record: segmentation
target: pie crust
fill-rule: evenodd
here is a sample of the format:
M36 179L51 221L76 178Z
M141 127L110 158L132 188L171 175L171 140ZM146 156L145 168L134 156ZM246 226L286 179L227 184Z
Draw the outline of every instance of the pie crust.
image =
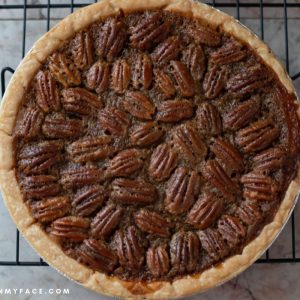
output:
M220 284L234 277L256 261L271 244L282 229L292 211L295 204L300 185L299 169L295 178L290 184L273 221L265 226L259 235L244 248L242 254L231 257L218 265L196 275L183 277L172 282L156 281L148 283L144 282L126 282L121 280L90 269L65 255L61 248L45 233L35 221L24 201L16 178L15 171L12 133L19 107L23 96L29 85L31 80L49 55L58 48L77 31L102 18L117 14L121 8L126 13L142 10L153 9L160 9L178 12L204 20L214 26L220 26L225 32L229 33L248 44L264 62L274 70L280 81L289 93L295 95L296 93L291 81L284 68L271 51L258 37L232 17L206 5L188 0L150 0L144 1L126 0L103 0L98 3L89 6L77 11L63 20L36 42L17 69L8 86L1 105L0 116L0 180L4 201L14 221L22 234L45 261L67 277L88 288L97 292L112 296L130 299L164 299L189 295L197 292L201 292ZM298 112L300 117L300 110L297 102Z

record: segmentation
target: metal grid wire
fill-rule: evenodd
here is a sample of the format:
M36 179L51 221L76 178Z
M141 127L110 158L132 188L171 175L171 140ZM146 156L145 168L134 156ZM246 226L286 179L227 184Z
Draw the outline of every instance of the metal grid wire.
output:
M221 0L223 1L210 0L212 1L202 1L216 8L235 8L237 19L240 19L240 8L259 8L260 28L260 37L264 40L264 9L273 8L281 9L283 11L284 25L285 66L289 73L289 46L288 23L288 9L300 8L300 3L290 3L286 0L281 1L264 3L263 0L254 1L244 3L239 0L231 1ZM47 18L46 16L47 31L50 27L50 21L51 9L69 8L71 13L77 8L83 7L92 3L97 2L97 0L90 0L90 3L76 3L72 0L68 3L51 3L51 0L47 0L47 4L28 4L26 0L24 0L23 4L4 4L0 5L0 10L21 10L23 14L22 51L22 57L24 57L25 53L26 30L27 20L27 12L31 9L47 9ZM291 247L292 257L288 258L271 258L269 254L269 250L267 250L264 258L259 259L256 263L300 263L300 257L296 255L296 234L300 234L295 231L295 217L293 212L291 218L291 228L290 232L291 236ZM24 261L20 260L20 235L18 230L16 230L15 260L0 261L0 266L49 266L41 259L38 261ZM6 74L9 73L13 74L15 70L8 66L1 70L1 83L2 97L4 93L6 85ZM293 81L300 78L300 69L299 72L294 75L290 74Z

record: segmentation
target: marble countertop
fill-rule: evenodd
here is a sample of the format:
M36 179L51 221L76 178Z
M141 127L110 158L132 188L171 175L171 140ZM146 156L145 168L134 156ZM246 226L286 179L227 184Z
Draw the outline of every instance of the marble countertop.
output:
M300 263L298 264L255 264L236 278L208 292L185 299L194 300L236 299L241 300L259 299L268 300L296 300L300 299ZM83 288L69 280L50 267L14 267L0 266L0 299L16 300L55 299L67 300L72 299L107 300L112 298L100 296ZM21 59L23 20L22 11L14 10L0 10L0 69L7 66L16 68ZM264 9L265 18L264 23L264 32L265 40L281 60L285 63L284 26L283 9ZM288 9L289 18L288 25L290 75L300 72L300 58L299 54L300 40L300 9ZM15 227L6 210L2 201L0 201L0 260L15 260ZM34 41L46 31L46 9L30 9L27 14L26 51L30 48ZM291 257L291 223L289 222L271 248L270 253L270 258ZM259 9L253 9L241 8L241 21L259 35L261 35L259 13ZM20 244L20 260L25 261L39 260L38 256L21 237ZM296 254L300 258L300 204L295 209L296 231ZM61 18L69 13L70 9L51 9L51 27ZM3 295L4 289L23 289L22 294L17 294ZM26 289L43 289L43 295L25 294ZM0 0L0 4L14 4L23 3L23 0ZM63 288L69 290L68 296L57 293L49 294L53 289L63 292ZM47 0L28 0L28 3L47 3ZM300 78L294 82L299 95L300 93ZM66 0L62 1L52 0L51 3L71 3ZM225 10L235 16L236 9L227 9ZM78 0L77 3L88 3L93 2L88 0ZM271 0L265 0L265 2L280 2ZM244 1L239 2L260 2L258 1ZM287 2L300 2L295 0ZM10 78L8 73L7 82Z

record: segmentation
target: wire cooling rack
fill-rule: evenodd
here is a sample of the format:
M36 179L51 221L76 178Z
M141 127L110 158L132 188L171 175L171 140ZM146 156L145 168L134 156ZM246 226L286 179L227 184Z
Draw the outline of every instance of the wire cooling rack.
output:
M231 9L235 10L235 18L240 19L241 13L241 9L249 9L254 8L259 10L260 30L260 37L264 40L264 13L269 9L274 9L281 10L281 15L283 15L284 25L284 35L285 65L288 72L290 68L289 61L289 44L290 38L288 32L288 11L295 9L300 9L300 3L296 1L292 2L286 0L282 1L258 0L260 1L226 0L213 0L209 1L202 1L221 10L224 9ZM97 2L97 0L84 1L86 3L78 3L73 0L56 2L49 0L47 0L40 4L33 1L30 3L26 0L24 0L23 3L11 1L5 4L0 4L0 10L17 10L21 11L23 15L22 48L22 58L25 54L25 48L28 11L32 9L46 9L46 19L47 31L50 27L51 13L51 9L68 9L71 14L75 9ZM256 263L300 263L300 257L297 253L296 244L296 237L300 237L300 232L296 232L295 219L295 213L293 212L290 219L291 224L290 229L287 234L291 234L291 243L290 247L291 251L291 257L277 257L275 258L271 257L269 249L267 250L264 257L259 259ZM25 261L20 259L20 235L18 229L16 232L15 260L0 261L0 266L49 266L42 259L35 261ZM10 75L14 73L14 69L8 66L1 69L1 83L2 97L5 91L7 74ZM290 74L293 81L297 80L300 76L300 71L295 74Z

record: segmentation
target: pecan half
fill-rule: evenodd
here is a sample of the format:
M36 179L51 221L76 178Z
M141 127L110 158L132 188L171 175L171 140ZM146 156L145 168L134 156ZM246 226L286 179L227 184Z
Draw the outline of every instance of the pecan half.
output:
M118 259L115 253L109 248L101 241L93 239L87 239L83 241L83 242L77 250L77 253L82 261L93 269L96 270L107 273L109 273L113 271L118 262Z
M151 145L151 144L155 143L161 139L165 133L164 129L160 126L153 122L147 122L139 125L133 128L133 130L130 135L130 140L133 145L142 146L142 147Z
M57 197L51 198L33 203L31 206L32 213L35 219L42 223L47 223L59 218L60 218L67 214L71 210L71 206L69 198L64 196L59 196Z
M178 148L185 159L192 164L202 161L206 155L207 151L207 148L196 129L189 125L185 124L178 127L173 131L172 136L173 140L175 144Z
M230 40L217 50L211 53L210 58L211 59L213 63L220 65L227 64L240 61L241 60L245 57L246 53L246 52L242 50L242 45L236 41L234 40Z
M87 186L77 191L72 201L72 205L75 209L76 214L79 216L88 216L95 212L102 204L104 201L106 197L106 193L103 187L95 185L93 186Z
M62 103L63 107L66 112L76 114L80 116L90 115L92 113L103 106L102 102L96 94L90 92L83 88L67 88L69 89L64 89L62 92Z
M236 213L236 214L242 221L243 222L248 225L253 225L257 223L261 218L262 216L258 205L253 202L251 203L243 202L243 204L237 208Z
M16 123L15 131L14 133L16 137L21 137L27 140L36 137L40 132L41 127L44 117L44 115L42 111L36 107L36 108L31 107L27 107L26 109L21 112L21 114Z
M240 191L238 185L230 178L219 164L217 161L209 160L205 165L202 173L206 180L214 187L219 191L221 195L222 195L230 201L235 201L236 196Z
M36 76L35 88L36 92L36 101L39 106L44 112L55 111L59 110L60 108L60 102L57 88L56 83L54 79L51 75L49 71L39 71Z
M216 138L218 139L215 139L213 144L210 148L217 158L222 161L225 166L230 168L232 171L236 171L241 172L244 170L244 166L243 159L239 152L238 151L232 144L225 140L220 138Z
M111 84L112 82L112 87L115 92L119 94L123 94L126 90L129 84L131 75L131 71L130 66L125 59L122 59L115 61L112 67L112 71L111 73L112 79Z
M209 46L213 46L211 47L218 46L221 42L221 37L219 33L212 29L207 26L200 26L198 23L197 26L191 26L187 28L187 33L190 37L191 39L197 43L202 44Z
M108 204L100 211L96 215L91 223L91 232L93 236L98 238L103 237L105 238L109 236L115 228L116 228L120 221L124 210L123 209L112 204Z
M132 84L135 89L140 89L142 88L147 89L151 86L153 74L152 68L152 64L151 60L148 55L144 54L138 54L135 61L134 65L132 67Z
M87 166L78 166L66 169L61 172L61 181L62 185L66 188L74 188L82 186L89 184L97 183L102 181L104 177L103 170L99 169L98 167L85 165Z
M69 156L72 161L79 163L90 161L95 161L100 159L104 159L114 152L115 149L109 145L113 139L109 136L99 136L97 137L87 137L77 140L69 145L68 145L66 149Z
M260 153L253 157L253 167L256 171L260 171L266 173L268 173L276 170L281 168L283 164L284 158L284 152L279 148L270 148Z
M121 230L116 233L115 238L115 243L117 252L121 266L132 271L132 272L136 272L140 270L144 261L144 250L140 243L134 226L129 226L126 231Z
M279 135L279 130L273 123L270 119L262 119L251 124L247 127L237 132L236 138L236 142L242 149L246 153L253 152L264 149L272 143Z
M21 171L26 174L36 174L41 173L47 170L59 162L61 158L61 153L59 152L63 149L63 144L59 141L43 141L36 144L26 144L21 150L18 157L18 166Z
M172 36L170 37L169 37L158 45L154 50L151 56L153 60L157 65L161 65L166 64L173 59L175 59L178 55L180 51L180 38L177 36Z
M209 99L213 99L219 96L221 92L225 86L226 78L226 72L225 68L217 66L213 66L213 67L209 69L205 75L203 82L203 90L205 94L205 96Z
M213 260L217 261L221 259L227 255L229 251L227 246L219 232L213 229L209 228L205 229L207 230L202 230L198 232L198 235L202 246L207 253Z
M93 46L93 41L91 38L89 31L84 32L84 31L77 33L73 40L71 42L70 46L73 59L75 66L79 69L84 69L89 66L93 63L94 54L93 56L94 51Z
M111 61L115 58L122 52L124 44L126 40L127 36L127 32L125 23L115 18L110 18L101 27L97 43L96 50L97 54L101 57L105 58L109 61Z
M201 46L199 45L190 44L187 48L187 49L183 51L182 60L188 68L194 80L197 81L201 80L205 71L206 67L206 61L205 54Z
M103 61L98 61L94 64L93 64L86 74L86 87L91 90L95 90L97 93L101 93L107 90L108 90L109 86L110 78L110 68L109 64Z
M161 12L156 12L151 14L144 14L137 24L137 25L131 28L131 33L130 40L133 47L143 50L146 50L164 40L168 35L170 29L170 25L168 21L163 20Z
M88 237L88 231L90 224L90 222L86 219L80 217L72 216L67 216L58 219L53 222L52 223L50 228L49 229L51 235L62 239L68 239L69 241L78 243L83 241L84 239Z
M242 242L246 234L246 230L244 226L239 220L238 218L233 216L228 215L224 215L219 219L217 227L223 239L227 241L228 244L232 247L236 246Z
M124 112L113 107L109 108L106 108L100 111L99 116L99 124L107 131L111 134L117 136L124 136L130 123L130 121L127 114Z
M160 121L165 122L178 122L178 121L192 117L193 113L193 103L187 100L168 100L159 104L158 107L157 119Z
M198 237L192 232L187 232L181 231L175 234L174 234L170 243L171 264L176 271L181 273L186 272L191 272L196 268L200 258L200 252L201 246Z
M187 216L187 222L200 229L205 229L211 225L219 218L223 211L224 206L224 202L222 199L215 197L212 193L206 194L201 195L190 211Z
M176 91L175 86L172 80L168 74L163 71L159 69L155 69L154 71L155 77L155 81L158 88L164 95L165 98L169 98L175 95Z
M223 123L225 128L230 128L228 129L236 130L241 128L248 124L257 114L259 112L260 104L259 106L259 101L256 100L258 99L250 99L250 100L243 102L237 106L232 109L227 113L223 116Z
M153 179L157 181L161 181L169 177L171 173L174 169L176 167L177 161L177 156L175 152L166 144L162 144L158 146L157 146L155 150L153 152L150 159L150 162L148 170L149 174Z
M114 158L110 160L109 165L107 172L108 171L109 176L129 176L135 173L143 168L144 163L143 158L144 160L144 155L143 151L135 149L127 149L118 153Z
M166 188L166 197L164 201L167 209L170 213L175 214L179 214L187 211L194 203L199 193L200 189L200 178L198 174L194 171L189 172L188 168L180 167L179 166L173 174L167 183Z
M49 61L49 69L54 78L59 82L66 88L70 86L75 86L80 84L81 82L81 77L79 72L70 61L63 53L56 52L50 56Z
M170 64L171 68L171 72L174 78L176 83L176 87L181 95L184 97L191 97L194 95L195 91L195 85L194 80L191 75L187 67L182 62L173 60Z
M142 209L140 210L134 214L134 220L138 228L143 231L160 237L167 237L171 234L170 233L169 229L171 224L163 217L159 214L155 212L146 209Z
M243 195L246 199L258 201L272 201L276 199L277 188L277 184L276 183L272 178L257 172L252 172L247 174L246 174L241 177L241 183L242 183L244 187L243 191Z
M155 107L151 100L143 93L138 91L131 91L126 94L125 98L122 103L124 107L125 110L133 116L142 120L151 120L152 116L155 112Z
M48 115L47 115L42 126L42 130L45 136L52 138L71 138L78 137L82 134L84 129L82 121L77 119L69 119L62 116Z
M200 106L197 111L197 123L200 131L204 133L205 134L214 135L218 135L221 133L222 129L222 124L219 112L215 106L209 103L202 103L204 104Z
M37 175L33 176L26 177L22 180L21 185L23 190L27 196L34 198L42 198L47 197L54 196L58 194L60 190L60 186L57 182L57 177L50 175Z
M158 247L153 247L148 249L146 256L147 265L150 272L154 277L159 277L164 275L168 273L169 269L169 258L168 253L165 248L164 246L156 246Z
M113 200L121 203L134 204L148 204L154 202L156 195L156 189L152 184L145 181L139 180L134 180L118 178L112 182L112 191L110 196Z

